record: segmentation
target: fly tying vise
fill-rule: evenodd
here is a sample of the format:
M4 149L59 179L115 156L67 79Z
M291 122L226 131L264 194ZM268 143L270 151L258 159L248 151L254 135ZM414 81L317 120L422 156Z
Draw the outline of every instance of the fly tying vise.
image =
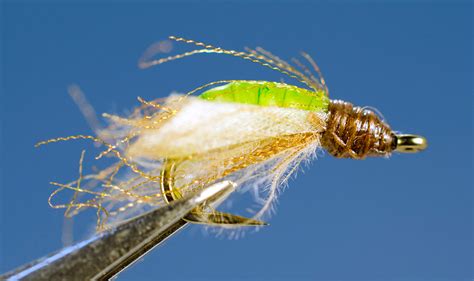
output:
M144 257L147 253L184 228L188 223L182 218L202 205L218 205L230 195L235 189L235 184L228 181L222 181L160 208L155 209L96 234L85 240L66 247L56 252L0 275L0 280L16 281L41 280L57 281L68 280L113 280L120 273Z
M107 147L96 159L107 155L118 159L116 163L95 174L83 175L81 167L79 179L68 184L52 183L60 188L51 195L49 203L56 208L66 208L66 215L73 215L87 207L97 208L98 226L103 226L109 218L114 224L137 215L145 209L168 204L217 181L228 180L234 181L241 190L253 190L260 207L248 217L217 211L210 206L202 205L184 218L188 222L227 227L254 226L265 225L261 218L272 211L279 189L298 167L301 162L315 156L316 149L323 148L335 157L358 159L375 156L387 157L393 152L411 153L423 150L427 147L426 139L420 136L396 133L376 114L371 110L338 100L330 100L328 88L319 68L313 59L306 53L301 54L315 73L299 60L293 59L294 65L287 62L261 48L239 51L229 50L192 40L171 36L170 40L195 45L198 49L152 61L148 53L140 62L141 69L198 54L222 54L240 58L277 71L301 83L303 87L268 81L238 80L224 80L212 82L199 87L183 95L173 95L165 99L148 101L139 98L141 105L128 117L105 114L111 126L97 132L97 136L78 135L48 140L39 144L75 139L88 139ZM75 193L72 200L65 204L53 204L52 199L60 190L70 189ZM80 202L80 194L85 194L93 197Z

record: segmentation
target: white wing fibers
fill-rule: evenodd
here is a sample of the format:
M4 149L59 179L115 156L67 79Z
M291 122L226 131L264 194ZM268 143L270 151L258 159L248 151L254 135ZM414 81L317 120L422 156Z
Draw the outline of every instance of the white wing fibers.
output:
M196 154L202 154L219 148L232 146L269 138L287 135L313 133L319 133L325 117L325 113L316 113L308 111L289 108L275 107L265 107L247 104L210 102L194 97L187 97L183 102L178 114L166 121L158 128L144 130L130 147L127 154L132 157L141 157L158 159L162 157L173 158L184 157ZM315 123L311 118L318 117L321 123Z

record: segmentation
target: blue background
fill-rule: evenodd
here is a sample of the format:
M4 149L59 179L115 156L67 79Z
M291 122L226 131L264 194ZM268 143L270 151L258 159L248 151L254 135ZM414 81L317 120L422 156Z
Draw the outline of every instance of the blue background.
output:
M472 188L473 184L472 43L472 5L470 1L408 1L322 2L286 1L232 2L220 3L216 1L163 3L139 2L18 2L10 1L2 4L1 175L1 272L61 248L62 211L50 209L46 201L52 189L47 182L52 180L64 182L77 176L77 161L84 143L76 142L34 149L34 142L52 137L81 133L90 133L90 129L66 90L70 84L77 83L98 112L122 113L137 104L136 95L149 99L166 96L173 90L186 91L209 81L224 79L253 79L280 80L278 73L235 58L212 55L198 56L147 70L137 69L137 59L150 44L171 35L179 35L230 48L263 46L284 58L290 58L303 49L315 57L325 75L332 97L379 108L394 129L426 135L430 146L426 152L415 155L395 155L389 159L339 160L326 155L315 161L294 179L281 198L277 214L270 220L271 226L239 240L219 239L203 233L198 226L189 227L120 276L120 280L472 280ZM92 212L78 219L75 226L79 233L76 239L81 239L94 220ZM176 45L175 51L189 50L189 45Z

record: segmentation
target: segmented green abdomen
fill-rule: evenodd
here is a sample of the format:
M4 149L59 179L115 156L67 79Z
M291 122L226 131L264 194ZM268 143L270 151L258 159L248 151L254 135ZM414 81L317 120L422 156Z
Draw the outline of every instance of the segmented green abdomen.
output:
M228 102L232 102L265 106L274 106L292 108L304 110L319 111L327 112L329 103L329 99L323 90L314 92L294 86L281 83L262 81L239 81L229 83L225 85L213 88L206 91L199 96L200 98L211 101Z

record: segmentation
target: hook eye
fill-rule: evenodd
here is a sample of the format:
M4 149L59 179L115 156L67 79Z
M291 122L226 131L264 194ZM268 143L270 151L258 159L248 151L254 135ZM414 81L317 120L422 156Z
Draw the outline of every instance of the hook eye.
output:
M422 136L406 134L402 134L398 135L395 135L396 139L396 146L395 151L403 153L416 153L423 150L427 148L427 142L426 138L422 137Z

